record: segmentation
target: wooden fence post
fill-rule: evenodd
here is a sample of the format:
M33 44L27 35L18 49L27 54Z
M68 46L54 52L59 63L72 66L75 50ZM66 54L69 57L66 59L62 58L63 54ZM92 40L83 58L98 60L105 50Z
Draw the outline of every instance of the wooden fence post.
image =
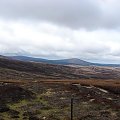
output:
M73 120L73 98L71 98L71 120Z

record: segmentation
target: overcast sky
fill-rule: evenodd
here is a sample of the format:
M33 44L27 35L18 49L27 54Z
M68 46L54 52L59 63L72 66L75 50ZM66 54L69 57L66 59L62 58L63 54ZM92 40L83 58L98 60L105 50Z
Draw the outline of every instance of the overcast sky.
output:
M31 56L51 59L72 58L78 58L89 61L93 62L110 63L120 63L120 0L0 0L0 54L5 55L26 55Z

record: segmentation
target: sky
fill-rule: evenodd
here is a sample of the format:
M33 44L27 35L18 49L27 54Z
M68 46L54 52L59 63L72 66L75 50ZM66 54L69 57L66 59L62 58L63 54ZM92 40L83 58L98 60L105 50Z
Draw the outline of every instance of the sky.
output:
M0 0L0 54L5 55L22 55L36 57L51 59L76 58L78 58L92 62L107 63L116 63L120 64L120 0Z

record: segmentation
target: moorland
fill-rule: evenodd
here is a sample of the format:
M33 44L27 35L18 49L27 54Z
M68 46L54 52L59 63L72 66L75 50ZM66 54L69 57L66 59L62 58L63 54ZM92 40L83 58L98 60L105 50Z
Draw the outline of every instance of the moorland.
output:
M73 111L73 119L76 120L120 120L120 67L96 66L79 66L59 65L44 63L33 62L16 60L6 57L0 55L0 120L59 120L70 120L71 110L70 111L71 103L71 98L75 99L74 100Z

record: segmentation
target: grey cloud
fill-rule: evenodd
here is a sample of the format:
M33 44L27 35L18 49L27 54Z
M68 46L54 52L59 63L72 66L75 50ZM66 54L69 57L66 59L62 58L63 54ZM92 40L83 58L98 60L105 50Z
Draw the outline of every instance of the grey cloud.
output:
M120 38L119 31L111 30L102 30L88 31L83 29L79 30L75 30L69 29L65 27L62 27L51 24L46 23L38 23L40 22L31 25L31 23L26 21L27 22L21 21L0 21L0 50L0 54L9 55L13 54L18 55L26 55L30 56L47 58L52 59L68 58L75 57L90 61L101 61L106 62L104 61L120 62L117 60L120 60L119 54L115 55L116 52L117 54L120 50ZM12 30L12 35L11 33Z
M58 24L72 28L84 28L88 29L103 28L113 28L120 27L120 15L118 11L120 10L119 1L115 3L116 4L112 6L106 3L101 0L1 0L0 3L0 17L10 19L24 19L46 21L52 22ZM116 6L117 4L117 8L116 10Z

